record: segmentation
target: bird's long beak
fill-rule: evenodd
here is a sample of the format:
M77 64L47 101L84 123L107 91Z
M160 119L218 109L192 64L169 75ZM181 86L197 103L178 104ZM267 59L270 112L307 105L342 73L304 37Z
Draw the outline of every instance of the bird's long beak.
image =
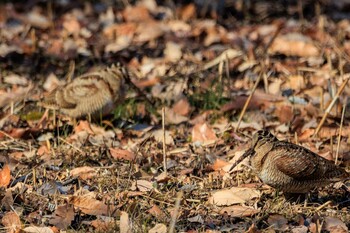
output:
M228 172L228 173L232 174L230 173L233 173L233 169L246 158L251 155L254 151L254 148L251 148L249 149L234 163Z

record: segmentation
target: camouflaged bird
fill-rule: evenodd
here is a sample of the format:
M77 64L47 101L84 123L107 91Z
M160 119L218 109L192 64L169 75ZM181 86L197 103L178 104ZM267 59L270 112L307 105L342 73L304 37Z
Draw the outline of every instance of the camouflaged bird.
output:
M246 157L251 156L251 164L260 179L266 184L272 187L287 193L306 193L312 189L317 187L324 186L331 183L341 181L349 178L349 174L342 168L336 165L332 162L301 146L296 145L290 142L280 141L268 131L264 130L259 130L253 137L251 146L237 162L233 166L231 170Z
M49 94L41 103L42 106L49 109L59 110L64 114L69 116L75 118L94 113L102 109L103 112L110 111L115 104L123 100L125 92L125 83L124 78L127 72L123 66L113 66L97 72L86 73L76 78L64 85L58 87Z

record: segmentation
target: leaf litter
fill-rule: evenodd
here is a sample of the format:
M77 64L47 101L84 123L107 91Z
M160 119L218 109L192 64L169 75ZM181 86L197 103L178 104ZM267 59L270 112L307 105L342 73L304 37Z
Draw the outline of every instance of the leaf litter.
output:
M2 229L7 232L169 232L175 221L175 232L321 232L348 232L350 225L349 181L340 185L332 185L310 192L306 203L286 196L261 183L252 170L247 158L229 174L230 167L249 146L251 136L257 129L268 128L279 138L300 144L328 159L336 161L349 170L349 105L347 99L350 92L347 82L349 70L349 20L343 17L346 1L328 2L303 2L287 1L285 7L274 1L240 1L230 4L226 0L219 4L208 1L170 1L163 3L150 0L142 0L134 4L117 1L115 5L104 1L29 2L0 3L0 16L0 198L3 211L0 215ZM129 90L124 101L108 114L89 121L87 117L74 120L58 112L45 111L37 104L53 90L66 82L71 61L76 63L75 77L119 62L128 68L132 82L139 90ZM166 113L162 120L162 108ZM242 108L244 113L239 123Z

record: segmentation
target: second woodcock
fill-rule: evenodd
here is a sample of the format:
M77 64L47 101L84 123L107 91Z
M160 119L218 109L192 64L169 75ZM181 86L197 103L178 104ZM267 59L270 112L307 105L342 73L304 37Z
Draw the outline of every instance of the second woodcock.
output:
M124 77L127 72L123 66L113 66L97 72L87 73L75 78L70 82L57 88L52 92L42 101L41 105L46 108L50 109L59 110L64 114L69 116L75 118L94 113L101 109L105 112L111 110L115 104L120 102L124 98L125 90Z
M324 186L331 183L345 180L350 178L350 174L343 169L332 162L301 146L288 142L279 140L267 130L259 130L253 137L251 146L244 154L239 161L234 164L231 170L241 161L246 157L251 156L251 164L260 179L266 184L272 187L287 193L306 193L314 188Z

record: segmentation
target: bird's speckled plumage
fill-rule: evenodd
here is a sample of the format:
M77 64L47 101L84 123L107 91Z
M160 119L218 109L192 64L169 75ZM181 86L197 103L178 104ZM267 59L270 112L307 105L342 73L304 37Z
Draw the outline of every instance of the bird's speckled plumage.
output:
M121 101L123 98L125 93L124 76L126 72L125 68L118 66L113 66L100 71L84 74L74 79L70 82L62 86L60 86L53 91L42 101L41 105L46 108L58 110L67 115L76 118L93 113L103 108L104 109L109 106Z
M306 193L316 187L324 186L333 182L341 181L349 178L349 174L342 168L336 165L332 162L301 146L296 145L290 142L280 141L268 131L264 130L261 130L254 134L252 141L251 148L246 151L242 158L250 156L253 169L255 170L259 178L265 183L279 190L289 193Z

